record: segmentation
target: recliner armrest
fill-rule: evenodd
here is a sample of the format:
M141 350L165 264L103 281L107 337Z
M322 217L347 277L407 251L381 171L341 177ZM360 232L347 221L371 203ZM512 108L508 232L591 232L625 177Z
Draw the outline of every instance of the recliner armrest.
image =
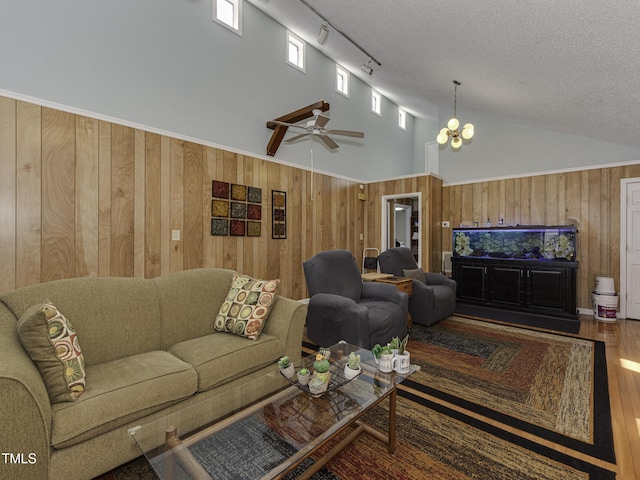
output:
M456 282L448 277L442 274L430 272L425 272L425 283L428 285L444 285L450 287L455 293L456 286Z

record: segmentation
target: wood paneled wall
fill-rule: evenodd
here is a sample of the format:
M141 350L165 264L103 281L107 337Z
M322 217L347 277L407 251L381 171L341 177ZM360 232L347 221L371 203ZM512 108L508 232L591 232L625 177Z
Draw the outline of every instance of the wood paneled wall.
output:
M305 298L307 294L301 263L323 249L342 248L361 253L363 243L360 239L364 216L364 203L357 200L358 187L354 182L315 173L312 193L311 172L120 125L0 97L0 292L53 279L89 276L124 276L153 277L176 271L201 267L229 268L258 278L282 278L281 293L293 299ZM262 237L210 236L211 183L213 179L262 188ZM287 240L271 239L271 193L273 189L287 192ZM181 241L171 241L171 230L181 230Z
M620 181L625 178L640 177L640 165L624 166L518 178L444 187L443 194L442 220L449 220L452 227L477 220L482 225L489 219L494 224L502 217L506 225L554 225L575 224L579 229L577 249L579 265L578 276L578 308L592 309L591 294L594 288L596 276L614 277L618 289L620 285ZM443 229L442 246L444 251L451 251L451 229Z
M365 186L366 195L364 227L366 243L365 247L381 249L382 233L382 205L381 200L384 195L388 195L421 192L422 196L421 214L422 218L422 241L421 250L422 268L426 271L440 271L441 239L442 239L440 213L442 209L442 181L437 177L426 175L371 183Z
M365 186L366 201L358 200L358 183L315 173L312 185L309 171L103 121L0 97L0 292L53 279L88 276L126 276L153 277L185 269L219 266L262 278L282 278L282 295L298 299L308 296L301 263L320 251L337 248L350 249L361 264L363 247L381 247L381 196L402 193L423 192L422 267L430 272L441 270L441 251L451 251L451 229L441 229L441 221L448 220L452 225L503 218L506 224L578 225L579 307L589 309L596 276L612 276L620 286L620 179L640 176L640 165L570 172L443 187L440 179L428 175L371 183ZM211 183L213 179L263 188L262 237L215 237L210 235ZM287 192L287 240L271 240L271 193L273 189ZM181 241L171 241L171 230L181 230Z

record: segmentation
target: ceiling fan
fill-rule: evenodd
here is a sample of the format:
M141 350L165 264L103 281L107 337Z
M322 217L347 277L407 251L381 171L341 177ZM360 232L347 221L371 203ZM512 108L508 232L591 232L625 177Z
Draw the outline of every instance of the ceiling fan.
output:
M291 143L308 136L315 135L330 149L337 149L339 146L328 134L360 138L364 138L364 133L355 131L328 129L326 127L331 117L323 115L320 109L312 109L313 119L307 121L305 125L298 125L285 122L278 120L272 120L275 124L304 130L304 132L288 139L283 143Z

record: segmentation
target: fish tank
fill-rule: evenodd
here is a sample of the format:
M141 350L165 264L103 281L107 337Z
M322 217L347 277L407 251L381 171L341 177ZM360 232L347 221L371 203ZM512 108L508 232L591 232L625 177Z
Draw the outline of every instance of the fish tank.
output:
M552 261L568 261L572 262L576 260L576 239L578 231L574 225L558 226L518 226L513 227L477 228L453 228L452 248L453 256L462 257L481 257L503 259L541 260Z

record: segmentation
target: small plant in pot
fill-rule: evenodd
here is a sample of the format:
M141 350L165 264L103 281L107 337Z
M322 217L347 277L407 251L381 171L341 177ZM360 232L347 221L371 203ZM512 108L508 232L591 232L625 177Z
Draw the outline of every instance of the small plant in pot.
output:
M292 378L295 372L293 365L290 361L289 356L282 356L278 361L278 366L282 374L288 378Z
M361 365L360 367L361 356L352 351L349 355L344 371L345 377L348 379L354 378L356 376L361 372Z
M401 341L398 337L394 337L395 342L397 346L397 350L396 357L394 360L394 370L398 373L408 373L410 368L410 353L406 350L406 346L410 335L406 335Z
M328 359L321 353L316 354L316 359L313 364L314 372L314 376L321 379L324 383L328 383L330 378L330 363Z
M297 372L297 376L298 382L302 385L307 385L309 381L311 374L309 370L307 368L303 367Z
M373 355L376 362L380 371L385 373L389 373L393 371L392 360L393 362L393 353L391 349L388 345L383 347L376 343L372 350Z

